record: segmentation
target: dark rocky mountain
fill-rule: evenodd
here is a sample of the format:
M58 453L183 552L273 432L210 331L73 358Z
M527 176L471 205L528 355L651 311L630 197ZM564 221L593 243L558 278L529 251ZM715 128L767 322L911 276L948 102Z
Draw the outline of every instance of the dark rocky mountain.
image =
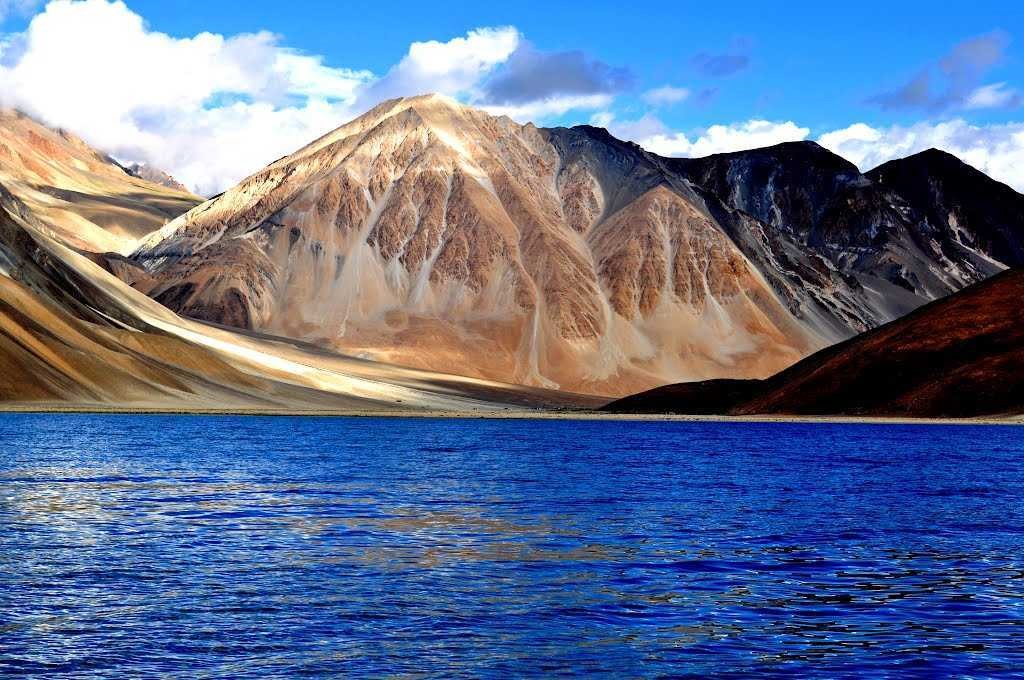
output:
M849 327L858 332L899 317L926 301L941 297L1011 266L1013 261L1004 261L983 242L966 241L928 219L932 204L926 197L904 195L897 188L860 173L852 164L812 142L795 142L749 151L717 155L701 159L673 159L665 162L673 169L721 199L728 206L750 215L767 228L759 245L748 252L770 276L815 287L827 294L815 294L815 300L846 321ZM1005 231L1019 244L1024 243L1024 215L1004 220ZM980 174L991 190L1000 184ZM936 167L931 170L941 177L946 168Z
M762 414L933 417L974 417L1024 414L1024 270L1011 270L919 309L906 317L815 354L770 379L746 381L722 380L667 386L617 401L604 408L611 412L746 415Z
M961 243L1011 267L1024 267L1024 196L1004 184L997 182L949 153L932 149L906 158L889 162L867 173L870 179L895 191L921 210L928 223L941 234L943 243Z

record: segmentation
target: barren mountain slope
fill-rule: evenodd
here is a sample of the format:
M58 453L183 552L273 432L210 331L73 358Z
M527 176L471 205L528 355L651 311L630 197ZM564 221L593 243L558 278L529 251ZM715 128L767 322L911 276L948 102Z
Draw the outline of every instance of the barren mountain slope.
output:
M460 105L442 96L390 100L155 232L128 260L113 263L118 275L176 311L192 317L298 339L385 361L527 384L614 395L679 380L763 377L822 347L872 328L1006 268L1005 252L930 219L931 199L916 192L909 198L810 141L694 160L661 158L592 126L537 130ZM1024 243L1024 223L1004 218L995 229L1011 243Z
M73 247L93 252L128 252L136 248L136 240L199 203L201 199L179 188L166 187L131 175L111 159L98 152L69 132L51 129L18 112L0 109L0 182L53 228L55 236Z
M140 267L119 269L119 275L183 315L305 340L386 361L516 382L615 395L679 378L767 375L826 342L815 330L797 322L748 259L729 239L685 181L668 178L634 150L604 149L604 157L567 154L548 132L484 114L437 95L389 101L167 225L131 257ZM616 175L608 170L609 162L632 168Z
M91 259L68 248L50 236L54 231L0 184L0 402L59 406L186 409L325 410L420 408L464 410L593 404L586 399L358 361L301 345L214 328L179 317L109 274Z
M932 149L909 157L889 162L866 174L871 179L897 192L915 205L922 206L924 216L939 235L944 247L951 248L958 244L974 249L1009 267L1024 267L1024 196L1004 184L997 182L948 153Z

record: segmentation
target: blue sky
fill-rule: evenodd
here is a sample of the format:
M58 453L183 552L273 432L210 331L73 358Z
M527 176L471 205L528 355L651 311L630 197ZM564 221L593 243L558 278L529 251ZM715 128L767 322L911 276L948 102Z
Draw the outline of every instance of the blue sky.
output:
M962 40L1001 29L1012 36L1004 61L992 69L990 81L1024 82L1024 6L1014 2L860 2L856 3L735 1L731 2L475 2L449 3L396 1L356 2L248 0L242 12L235 2L208 0L197 13L194 0L139 0L128 4L160 31L182 36L207 31L229 34L270 30L282 36L283 43L325 57L328 64L382 73L399 60L413 41L452 39L478 27L512 25L538 48L547 51L579 50L610 65L628 68L636 74L638 91L669 83L694 90L717 88L715 100L703 106L681 106L665 117L682 128L756 116L795 120L822 130L844 125L854 118L870 123L912 122L919 117L915 111L886 112L864 102L879 91L899 87ZM749 58L749 67L730 77L707 77L691 61L699 54L741 54ZM979 120L1012 119L1014 111L999 110L974 115Z
M1024 187L1024 79L1024 10L1012 2L937 3L933 2L785 3L745 2L558 2L474 3L277 1L249 0L241 11L235 1L129 0L126 7L104 0L58 0L50 5L30 0L0 0L7 46L0 54L0 97L125 155L163 164L202 191L211 192L297 145L301 136L318 134L385 96L414 93L415 88L440 89L472 104L543 124L599 123L660 153L688 156L793 138L816 139L865 167L930 145L943 146L1020 189ZM60 42L67 60L122 36L134 47L128 52L160 76L177 60L202 72L218 71L194 56L265 70L275 54L301 55L274 84L234 72L201 84L202 99L191 109L158 92L122 103L131 113L109 110L74 112L81 104L28 84L28 75L51 80L54 89L70 90L58 66ZM254 136L281 127L281 134L232 166L201 172L214 161L180 147L198 144L228 125L226 142L209 141L221 155L248 129L238 106L252 107ZM480 29L498 31L465 53L457 46L412 59L414 43L448 46ZM108 69L98 57L93 69L99 93L117 86L117 78L139 78L120 64ZM214 33L232 46L224 52L194 46L196 35ZM43 12L52 16L46 30L27 31ZM194 129L169 119L188 116L205 121ZM245 34L263 34L248 58ZM126 28L118 21L136 15L142 28ZM188 84L172 82L169 95ZM95 32L92 42L76 34ZM70 40L61 30L77 30Z

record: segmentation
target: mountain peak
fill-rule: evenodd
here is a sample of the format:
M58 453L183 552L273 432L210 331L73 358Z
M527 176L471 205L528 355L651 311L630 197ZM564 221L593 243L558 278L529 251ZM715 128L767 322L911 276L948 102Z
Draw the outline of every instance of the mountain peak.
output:
M404 97L399 100L414 105L419 104L452 108L460 110L466 108L465 106L453 97L439 93L425 93L420 95Z

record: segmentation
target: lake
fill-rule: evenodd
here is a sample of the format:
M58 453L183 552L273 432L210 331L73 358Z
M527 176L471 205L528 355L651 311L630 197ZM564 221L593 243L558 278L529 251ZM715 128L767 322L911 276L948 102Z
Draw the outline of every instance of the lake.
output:
M1000 676L1024 665L1024 428L982 426L337 418L295 418L0 414L0 675L250 677L425 675L429 677L603 674L612 676L935 675Z

